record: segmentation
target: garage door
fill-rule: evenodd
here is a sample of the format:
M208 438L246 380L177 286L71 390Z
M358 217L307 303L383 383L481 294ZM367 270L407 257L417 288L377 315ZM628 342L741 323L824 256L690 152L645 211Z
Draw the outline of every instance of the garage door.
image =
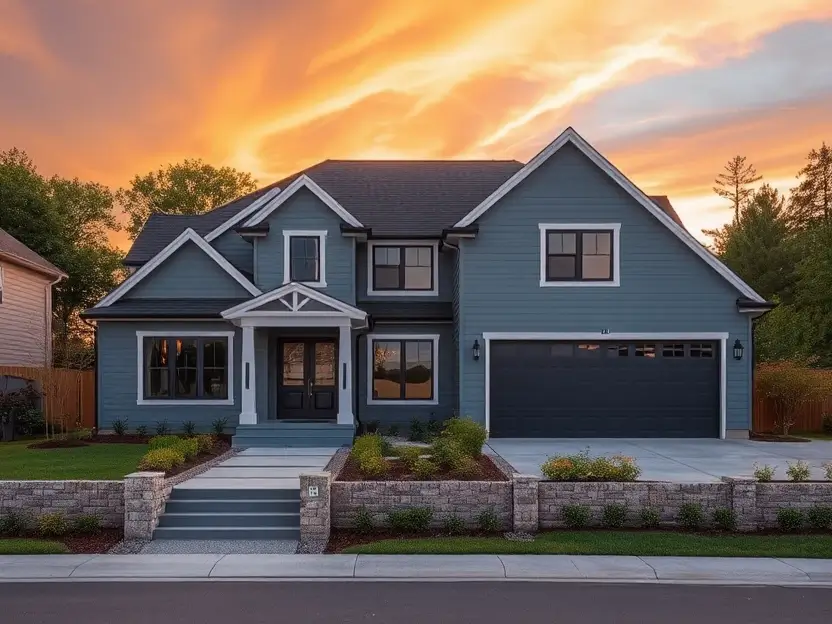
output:
M719 344L714 342L696 343L643 342L645 343L492 341L490 348L490 434L495 437L719 437Z

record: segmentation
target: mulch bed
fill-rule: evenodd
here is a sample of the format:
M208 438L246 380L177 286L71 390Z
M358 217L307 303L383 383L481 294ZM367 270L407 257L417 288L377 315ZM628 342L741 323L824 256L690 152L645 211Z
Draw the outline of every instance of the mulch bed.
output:
M57 540L62 542L70 549L73 554L88 554L105 553L111 548L123 539L123 529L102 529L100 533L96 534L80 535L67 535Z
M752 433L749 434L749 439L757 441L778 442L810 442L810 439L789 435L788 436L780 434L768 433Z
M390 539L418 539L436 537L448 537L447 533L438 529L415 533L401 532L395 532L391 530L374 530L369 533L362 533L348 529L332 529L325 553L338 553L347 547ZM501 537L505 532L466 531L463 535L469 537Z
M338 476L337 480L354 482L359 481L416 481L420 480L412 474L403 462L396 460L388 461L389 469L385 475L376 478L364 476L360 470L356 461L351 456ZM484 455L477 459L480 468L479 473L473 476L464 476L445 470L439 472L429 481L446 481L450 480L467 481L508 481L506 475L496 467L489 457Z
M118 444L147 444L152 436L146 435L129 434L124 436L112 435L96 435L88 440L91 443Z
M219 440L214 446L210 452L200 454L194 459L172 469L165 473L166 477L171 477L180 474L227 452L231 447L230 443L224 440Z

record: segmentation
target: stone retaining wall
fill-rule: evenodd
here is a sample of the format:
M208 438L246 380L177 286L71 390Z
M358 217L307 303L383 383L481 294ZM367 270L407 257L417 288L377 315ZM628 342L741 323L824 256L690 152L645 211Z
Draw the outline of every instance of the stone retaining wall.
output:
M0 515L12 511L25 513L35 519L39 516L47 513L62 512L70 521L81 515L93 514L99 517L104 528L118 528L123 526L125 513L124 494L124 485L122 481L97 481L73 480L71 481L0 481Z
M783 507L797 508L806 511L814 505L823 505L832 506L832 481L822 483L756 483L755 491L756 525L761 528L777 528L777 510Z
M150 540L159 518L164 509L165 502L170 495L172 488L170 481L166 481L164 473L160 472L137 472L126 475L124 483L125 514L124 527L124 540Z

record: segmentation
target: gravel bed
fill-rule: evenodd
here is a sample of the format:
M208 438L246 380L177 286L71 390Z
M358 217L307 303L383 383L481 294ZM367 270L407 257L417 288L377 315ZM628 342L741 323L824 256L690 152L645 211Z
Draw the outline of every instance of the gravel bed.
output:
M145 540L123 540L110 549L107 554L139 554L142 550L150 541Z
M278 554L294 554L297 550L298 542L294 540L168 540L154 540L145 544L140 554Z
M321 554L325 553L327 546L327 542L320 540L307 540L300 543L297 548L297 554Z

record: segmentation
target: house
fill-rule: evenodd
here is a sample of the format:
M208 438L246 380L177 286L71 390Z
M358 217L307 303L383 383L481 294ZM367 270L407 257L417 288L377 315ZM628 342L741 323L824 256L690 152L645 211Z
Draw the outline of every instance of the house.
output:
M52 287L67 275L7 232L0 228L0 366L42 366L51 364L52 334Z
M405 431L413 419L444 419L456 413L474 418L499 437L746 437L751 422L752 320L772 307L686 231L666 197L648 197L570 127L527 164L514 161L325 161L202 216L153 215L125 259L136 271L85 316L98 322L99 425L106 430L115 418L127 418L131 426L165 420L174 427L189 419L203 429L219 418L236 428L237 445L349 443L356 424L376 422Z

